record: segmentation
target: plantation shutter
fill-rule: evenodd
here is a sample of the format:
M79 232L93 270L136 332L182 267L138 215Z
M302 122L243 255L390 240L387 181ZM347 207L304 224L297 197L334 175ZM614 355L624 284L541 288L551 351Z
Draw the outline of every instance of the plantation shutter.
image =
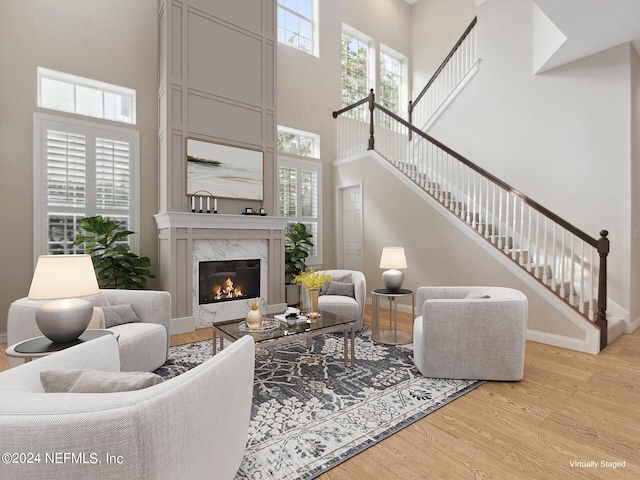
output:
M74 246L73 241L82 234L79 223L82 218L99 214L108 217L117 222L125 229L131 229L133 207L133 165L137 150L137 135L100 125L36 115L36 127L39 131L39 147L35 149L39 187L34 190L34 200L37 204L34 225L36 233L36 254L69 254L84 253L84 245Z
M311 162L299 161L289 158L279 157L279 207L280 215L289 218L288 226L291 226L299 222L304 224L309 232L313 235L312 241L314 245L310 250L309 264L319 261L320 242L319 238L320 178L320 165Z
M130 168L131 164L130 143L103 138L96 138L96 204L98 209L110 208L127 210L130 206Z

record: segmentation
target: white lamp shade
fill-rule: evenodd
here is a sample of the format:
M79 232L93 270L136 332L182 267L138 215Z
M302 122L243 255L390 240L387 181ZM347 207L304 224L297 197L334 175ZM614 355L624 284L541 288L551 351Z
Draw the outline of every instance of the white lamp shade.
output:
M383 250L380 263L380 268L393 269L398 269L407 268L407 264L404 249L403 247L384 247Z
M28 296L31 300L51 300L87 296L99 293L99 287L90 255L42 255L38 259Z

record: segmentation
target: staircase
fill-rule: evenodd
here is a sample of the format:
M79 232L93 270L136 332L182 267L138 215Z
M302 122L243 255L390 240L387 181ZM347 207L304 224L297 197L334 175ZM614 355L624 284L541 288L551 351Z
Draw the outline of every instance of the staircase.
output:
M374 150L409 181L438 202L455 217L584 318L595 324L600 329L600 350L608 345L607 296L607 257L609 250L608 231L602 230L597 238L592 237L438 141L410 123L413 116L421 126L428 125L449 100L455 90L477 64L475 53L474 19L445 61L414 102L410 102L407 121L377 103L373 91L367 97L332 114L338 121L338 159L350 158L363 153L366 138L367 150ZM430 99L428 108L417 107L421 99ZM434 85L446 85L433 92Z

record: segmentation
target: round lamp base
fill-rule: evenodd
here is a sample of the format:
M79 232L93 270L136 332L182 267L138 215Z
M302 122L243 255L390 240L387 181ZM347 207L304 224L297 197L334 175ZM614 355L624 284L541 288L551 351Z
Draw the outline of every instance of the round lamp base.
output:
M390 291L396 291L400 290L404 281L405 276L403 272L399 270L395 269L390 269L383 272L382 277L385 288Z
M59 343L68 342L76 339L85 331L91 320L93 313L93 306L89 301L80 299L66 299L62 300L56 300L42 305L36 312L36 323L41 332L54 343Z

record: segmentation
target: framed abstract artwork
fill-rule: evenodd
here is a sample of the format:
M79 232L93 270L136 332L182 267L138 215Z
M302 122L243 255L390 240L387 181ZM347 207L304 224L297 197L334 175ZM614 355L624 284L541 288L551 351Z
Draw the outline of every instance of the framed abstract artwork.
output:
M262 151L188 138L186 142L187 195L196 195L201 191L206 192L217 198L230 198L263 201L264 197L263 179L264 175L264 160Z

